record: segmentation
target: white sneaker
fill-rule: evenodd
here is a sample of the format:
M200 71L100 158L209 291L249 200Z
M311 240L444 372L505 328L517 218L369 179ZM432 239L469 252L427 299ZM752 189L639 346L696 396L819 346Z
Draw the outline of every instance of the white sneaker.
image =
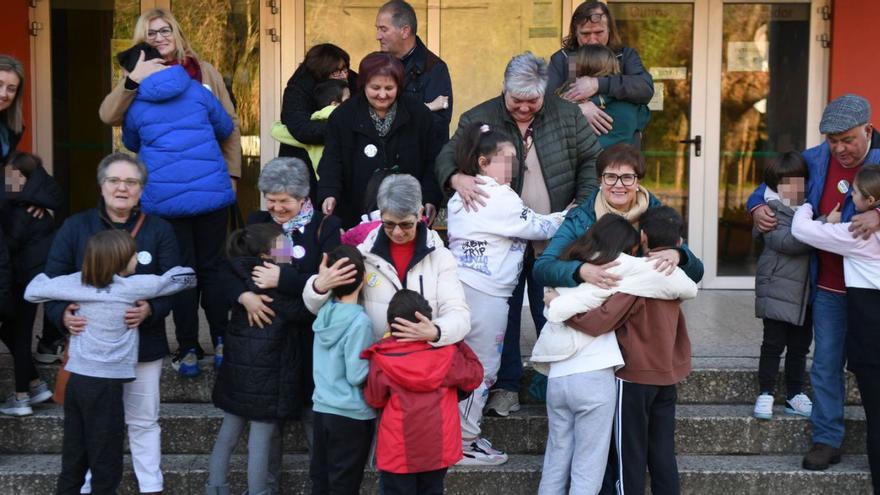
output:
M786 401L785 412L789 414L798 415L810 418L812 410L812 403L809 397L802 393L800 393Z
M0 406L0 413L13 416L28 416L33 414L33 411L30 405L30 402L28 397L19 400L13 392Z
M760 419L768 420L772 419L773 413L774 396L765 393L758 396L754 408L753 417Z
M492 447L491 443L482 437L463 445L463 458L456 464L464 466L489 465L499 465L507 462L508 458L507 454Z

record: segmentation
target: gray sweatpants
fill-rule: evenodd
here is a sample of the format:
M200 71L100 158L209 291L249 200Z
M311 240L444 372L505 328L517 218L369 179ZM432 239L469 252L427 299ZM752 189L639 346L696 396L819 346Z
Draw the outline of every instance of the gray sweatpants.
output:
M209 466L209 474L206 490L207 494L222 493L228 493L228 483L227 479L230 457L239 440L248 421L248 419L225 412L224 418L212 451ZM251 420L248 441L248 494L253 495L269 495L271 491L268 484L269 460L273 433L276 428L276 421L255 421Z
M555 495L567 493L581 495L594 495L601 489L608 458L616 400L615 376L612 368L603 369L548 379L547 392L547 407L549 432L538 495Z
M477 356L484 369L484 379L480 386L469 395L467 399L459 402L462 434L463 438L472 439L479 437L481 432L480 425L484 407L488 399L489 389L496 382L507 323L508 306L508 297L491 296L462 283L467 303L471 309L471 328L464 340Z

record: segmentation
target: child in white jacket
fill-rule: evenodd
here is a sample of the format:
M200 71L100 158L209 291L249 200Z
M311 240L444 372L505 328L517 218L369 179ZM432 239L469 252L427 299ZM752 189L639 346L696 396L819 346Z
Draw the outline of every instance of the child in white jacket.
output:
M484 382L460 404L463 450L462 465L492 465L506 462L507 455L491 446L490 442L480 437L480 424L490 388L496 381L507 322L508 301L514 290L520 274L526 244L530 240L546 240L552 237L564 219L565 212L542 215L532 211L509 185L516 162L516 150L509 136L487 124L473 123L465 129L456 149L456 159L459 173L478 177L482 182L479 186L486 196L485 205L476 210L467 210L458 192L448 201L448 222L449 248L457 260L458 272L471 312L471 328L464 340L471 347L484 367Z
M625 365L614 331L593 337L569 327L564 323L571 317L598 307L613 294L619 292L655 299L691 299L697 295L697 286L679 267L669 275L655 269L653 260L633 256L641 245L646 253L649 238L655 239L668 233L642 231L641 235L621 216L606 213L568 248L563 257L597 265L618 261L609 271L622 277L616 288L604 289L587 283L571 288L558 288L548 294L546 314L548 320L535 345L531 358L536 370L548 375L547 405L549 433L539 494L563 493L566 486L570 487L569 493L594 494L601 488L607 460L616 401L615 370Z
M795 212L791 230L795 238L820 250L842 255L846 290L847 312L846 358L848 368L855 374L867 420L867 450L875 494L880 492L880 424L880 359L880 333L877 321L877 309L880 305L880 232L874 232L868 238L854 237L849 228L851 223L826 223L813 219L813 205L806 203ZM880 207L880 165L863 165L856 175L851 188L851 197L857 212L870 211Z

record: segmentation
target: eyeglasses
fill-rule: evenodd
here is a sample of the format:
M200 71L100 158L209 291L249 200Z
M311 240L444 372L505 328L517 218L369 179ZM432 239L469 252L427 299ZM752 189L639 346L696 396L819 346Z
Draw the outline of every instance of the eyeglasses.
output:
M129 188L135 188L141 186L142 183L140 179L136 179L132 178L123 179L116 177L107 177L103 179L104 183L112 187L117 187L123 184Z
M594 13L584 16L582 23L583 22L585 22L598 23L602 21L602 19L606 17L606 14L602 13Z
M616 185L619 180L623 186L632 186L636 181L638 175L632 174L622 174L620 175L612 173L603 173L602 175L603 183L608 186L612 186Z
M329 75L330 78L345 78L347 77L349 72L349 68L347 67L344 67L333 70Z
M147 30L147 38L151 40L155 40L160 34L164 38L169 38L173 32L172 28L167 26L157 30Z
M410 230L414 228L417 222L413 221L399 222L400 223L388 221L383 220L382 223L384 229L388 232L393 232L398 226L401 230L406 231Z

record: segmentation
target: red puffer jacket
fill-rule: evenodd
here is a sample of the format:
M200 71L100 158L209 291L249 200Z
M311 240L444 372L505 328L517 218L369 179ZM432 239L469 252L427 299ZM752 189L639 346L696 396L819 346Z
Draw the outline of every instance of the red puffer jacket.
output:
M378 470L394 473L415 473L437 470L456 464L462 457L461 431L458 404L458 390L469 392L477 388L483 379L483 368L473 351L463 342L441 347L434 347L424 342L402 343L389 336L364 351L360 357L370 360L370 370L364 391L365 400L372 407L383 410L379 422L376 456Z

